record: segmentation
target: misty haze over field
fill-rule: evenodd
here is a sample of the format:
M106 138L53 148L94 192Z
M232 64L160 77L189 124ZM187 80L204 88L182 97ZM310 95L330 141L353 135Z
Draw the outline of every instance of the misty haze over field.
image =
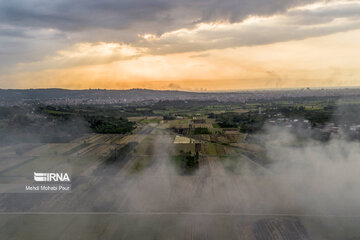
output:
M208 236L211 240L223 235L234 239L234 235L262 240L258 231L268 231L266 226L273 226L281 234L293 234L291 239L311 239L318 235L324 238L324 232L339 224L346 228L354 229L352 223L342 221L349 219L356 222L360 214L359 189L360 178L358 174L360 153L359 142L348 139L344 133L332 135L326 142L310 138L309 129L296 129L265 124L261 130L252 135L252 142L258 142L257 148L262 148L264 163L244 152L233 156L225 155L220 162L217 155L204 153L205 142L200 153L199 168L193 174L183 174L173 159L178 153L177 145L174 141L176 135L164 121L156 123L152 122L139 125L132 134L93 134L86 122L77 120L84 130L78 133L80 137L47 144L41 135L34 135L32 142L28 143L29 135L22 144L19 135L6 136L10 143L14 137L14 145L3 145L0 150L1 160L1 178L3 183L13 181L17 178L16 182L29 182L34 171L55 172L70 171L72 178L72 192L52 194L46 193L1 193L0 198L0 206L2 212L41 213L64 213L57 218L65 219L92 236L101 236L90 232L86 224L82 226L75 222L82 221L89 223L103 221L107 224L101 224L102 231L113 236L115 229L121 229L136 218L140 221L128 231L129 236L140 239L148 233L161 238L168 238L171 231L160 231L158 221L178 233L189 232L198 236ZM217 222L221 220L240 227L230 227L228 235L222 233L223 225ZM48 219L42 226L55 227L56 222ZM19 234L30 231L33 236L41 236L36 227ZM111 230L107 226L113 221L119 224ZM8 228L13 221L5 220L2 226ZM66 124L61 127L63 136L67 136ZM332 237L343 236L334 228ZM30 220L36 215L24 215ZM145 229L143 233L135 231L139 228ZM70 231L65 231L63 236L64 240ZM67 122L71 128L74 121ZM15 220L17 215L9 215ZM98 221L95 214L100 214ZM145 221L148 217L154 220Z

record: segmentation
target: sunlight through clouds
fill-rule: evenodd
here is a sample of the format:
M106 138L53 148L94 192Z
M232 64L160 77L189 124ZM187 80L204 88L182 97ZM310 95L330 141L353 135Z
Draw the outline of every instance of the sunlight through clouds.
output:
M51 85L46 76L53 82L60 78L66 88L92 87L113 88L125 86L132 87L145 86L164 89L175 85L179 88L188 89L185 83L190 82L199 89L206 87L213 90L227 89L320 86L358 86L360 74L355 65L357 61L360 23L360 0L343 1L299 1L279 2L268 6L260 0L248 7L249 11L245 12L234 2L229 2L217 9L211 7L217 0L207 6L207 12L200 11L206 2L198 2L191 7L185 3L159 3L159 9L140 1L128 2L118 5L114 3L103 9L97 9L108 14L93 26L87 26L86 22L78 21L79 30L75 30L67 25L68 20L83 17L80 13L76 16L62 16L62 20L53 24L40 23L26 12L23 18L29 18L27 25L19 27L13 18L4 18L5 22L0 27L0 42L6 47L0 59L5 67L0 73L0 87L7 87L10 78L13 85L20 88L28 85L23 83L27 81L39 87L47 87ZM153 11L155 15L148 15L135 19L123 11L124 6L135 13L144 9ZM112 19L119 18L130 24L122 27L113 26L113 22L107 18ZM36 10L36 15L47 11L46 7ZM206 84L206 80L213 82L219 81L225 84ZM8 2L4 8L15 8ZM143 24L147 28L139 28L139 21ZM30 12L26 4L22 7ZM59 7L55 4L48 9ZM42 50L35 54L42 45ZM4 57L12 53L10 58Z

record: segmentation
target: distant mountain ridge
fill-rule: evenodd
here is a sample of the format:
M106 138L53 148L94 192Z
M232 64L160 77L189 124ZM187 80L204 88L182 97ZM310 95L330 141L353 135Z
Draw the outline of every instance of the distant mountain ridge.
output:
M147 101L182 100L216 101L225 102L233 101L236 102L243 102L251 100L272 99L300 97L332 97L355 96L360 95L360 89L353 88L341 89L306 89L284 90L262 90L250 91L228 92L189 92L173 90L159 90L141 89L119 90L104 90L100 89L78 90L71 90L65 89L51 88L49 89L0 89L0 105L25 104L27 103L40 102L47 104L104 104L125 103L142 102Z

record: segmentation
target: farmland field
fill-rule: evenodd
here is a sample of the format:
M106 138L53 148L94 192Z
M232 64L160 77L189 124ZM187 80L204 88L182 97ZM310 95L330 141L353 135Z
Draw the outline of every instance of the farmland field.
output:
M303 195L296 194L296 190L305 187L295 181L298 173L271 167L278 142L274 142L270 147L263 142L266 136L247 128L247 121L256 122L259 114L253 116L250 109L256 106L252 105L242 111L239 107L227 107L205 108L200 111L180 110L176 108L163 112L164 116L134 116L128 118L134 126L131 132L117 133L103 133L85 132L69 140L53 142L39 141L0 146L1 163L0 168L0 184L23 184L32 182L34 172L71 172L71 193L14 193L3 191L0 195L0 228L2 239L36 239L49 238L68 239L80 231L90 239L145 239L189 239L335 239L339 236L346 236L350 239L359 233L345 220L347 215L321 208L312 209L306 208L309 200ZM337 229L332 228L334 221L339 221L348 232L344 234ZM356 208L351 215L351 221L360 222L355 214L360 212ZM135 111L149 111L150 108L140 107ZM43 226L55 230L50 232L41 230ZM303 144L299 139L291 147ZM58 114L53 109L50 114ZM316 108L322 108L320 103Z

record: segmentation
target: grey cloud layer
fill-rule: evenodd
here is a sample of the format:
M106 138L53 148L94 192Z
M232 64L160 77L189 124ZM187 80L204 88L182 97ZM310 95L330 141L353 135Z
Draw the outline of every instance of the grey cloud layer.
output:
M261 19L257 22L250 24L242 23L242 22L232 25L224 25L187 30L188 29L167 33L149 42L145 41L143 44L148 44L155 54L165 54L178 52L203 51L213 49L219 49L232 47L262 45L293 40L297 40L352 30L360 28L360 2L354 2L352 3L346 3L335 7L331 5L327 5L318 9L309 10L307 9L292 9L283 14Z
M13 1L2 1L0 4L0 21L4 24L23 26L49 28L54 28L66 31L75 31L98 28L119 29L133 28L135 24L140 30L143 23L148 26L151 22L152 28L146 30L149 32L159 32L171 30L172 26L176 28L198 22L204 22L220 20L227 20L231 22L235 22L241 20L249 15L269 15L283 11L292 6L312 2L308 0L254 0L250 1L242 0L238 1L234 0L223 1L217 0L202 0L194 1L186 0L182 1L176 0L127 0L115 1L111 0L101 1L88 0L74 1L66 0L61 1L17 0Z
M314 2L314 0L229 0L225 1L215 0L200 0L196 1L184 0L123 0L119 1L109 0L104 1L86 0L75 1L65 0L46 1L40 0L16 0L12 1L0 1L0 45L4 47L0 52L0 67L1 71L16 63L39 60L45 56L54 55L56 51L72 45L77 42L110 42L127 43L135 46L148 48L152 54L166 54L175 52L198 51L248 45L256 45L304 38L359 28L359 3L353 2L341 7L334 6L330 8L313 11L307 10L287 11L292 7L305 5ZM286 17L286 21L272 26L262 25L256 25L227 30L199 30L195 35L179 37L171 32L176 30L185 28L191 30L196 29L197 23L217 22L238 23L250 16L271 16L275 14L280 14ZM150 41L139 41L139 34L150 33L161 37L156 40ZM316 26L329 23L338 18L348 18L349 23L332 26ZM165 37L161 34L171 33ZM47 31L52 28L56 31Z

